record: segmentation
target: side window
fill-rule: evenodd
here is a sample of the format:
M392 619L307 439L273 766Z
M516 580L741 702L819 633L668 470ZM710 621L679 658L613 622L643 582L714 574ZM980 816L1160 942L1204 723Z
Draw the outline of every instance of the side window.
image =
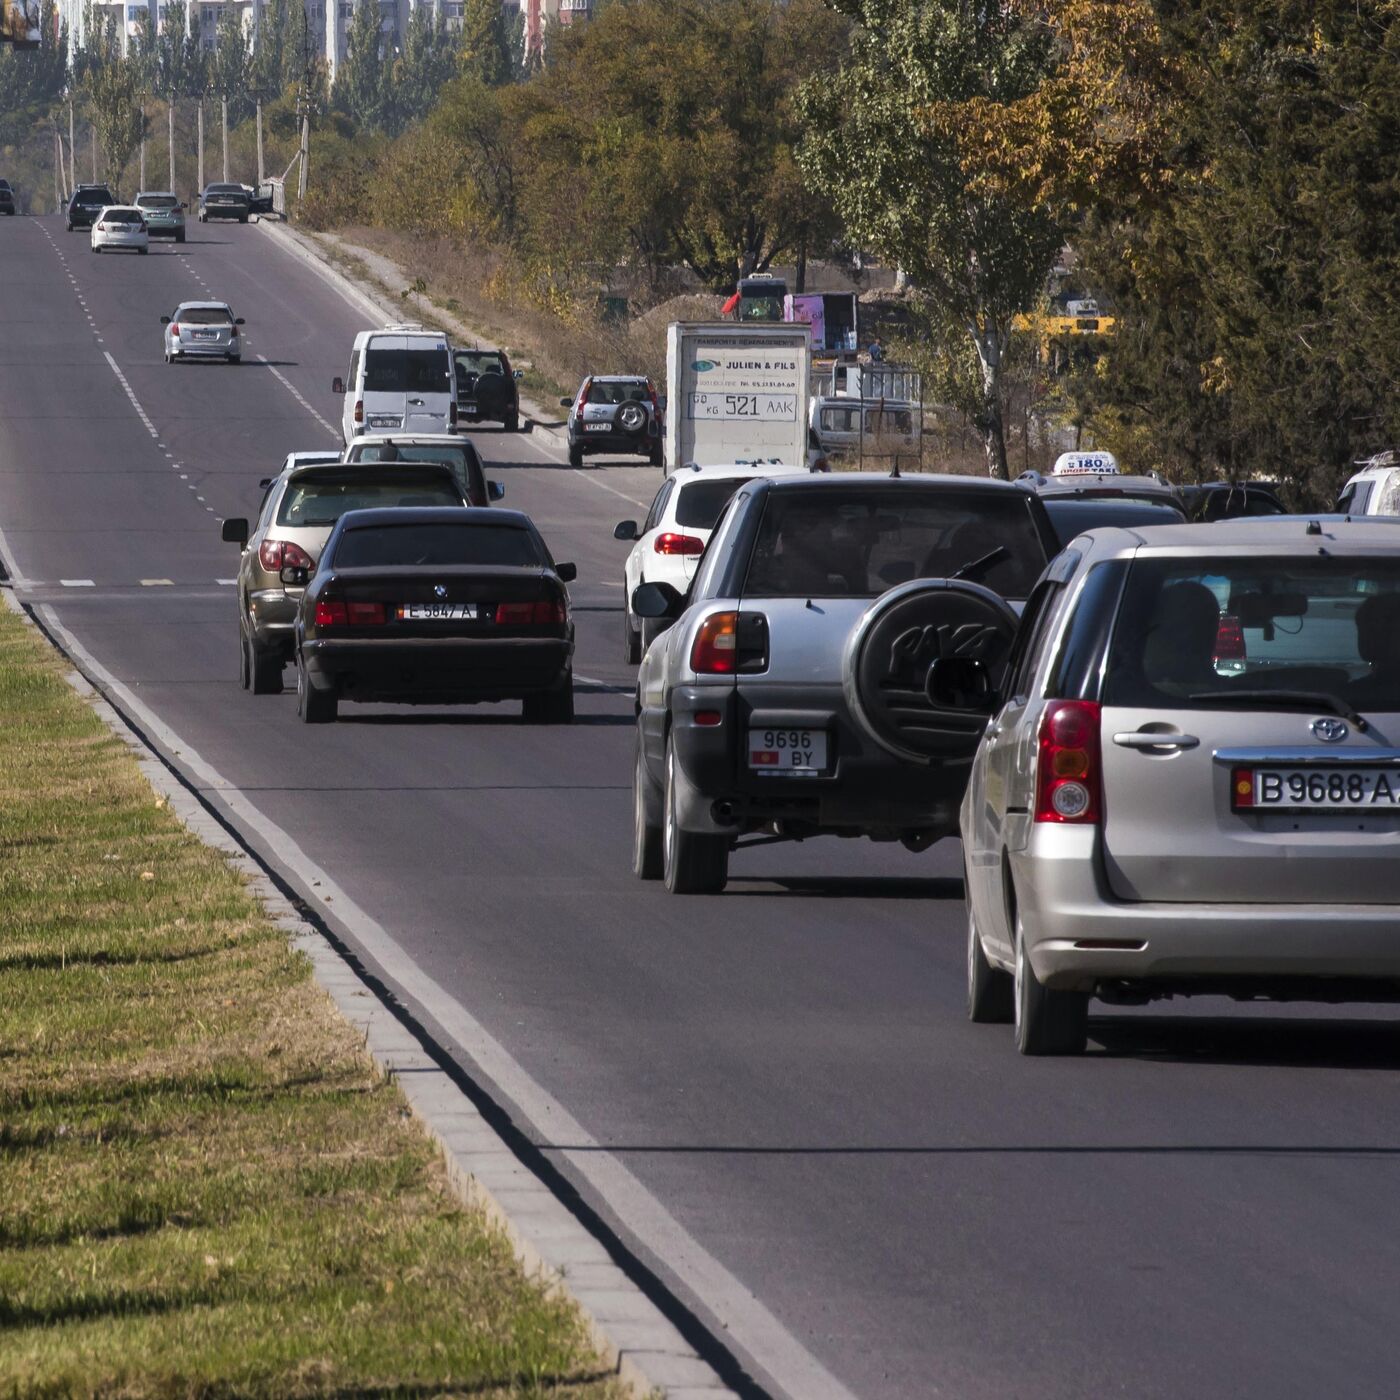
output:
M732 546L730 526L737 517L739 501L748 499L748 493L741 491L732 497L720 513L696 573L692 579L686 598L687 605L696 600L711 596L714 581L720 569L720 560L726 556Z
M1035 668L1035 658L1048 621L1054 611L1053 604L1060 592L1061 586L1057 581L1047 578L1038 583L1026 604L1007 664L1006 681L1003 689L1007 700L1026 697L1029 683Z
M275 479L268 487L264 493L256 528L261 529L267 528L273 520L276 502L281 493L281 486Z
M654 499L649 512L642 526L641 533L646 533L657 527L664 514L675 485L675 478L668 478L663 484Z
M360 354L357 348L352 353L346 383L350 393L355 394L359 392L358 378L357 378L360 359Z
M1363 480L1348 484L1339 497L1337 503L1337 511L1346 514L1359 515L1367 513L1367 507L1372 489L1372 482Z
M1110 561L1092 566L1074 602L1072 614L1062 634L1059 651L1046 681L1045 694L1050 699L1097 699L1106 657L1126 573L1126 562Z
M1400 469L1388 474L1379 493L1377 503L1371 513L1390 515L1400 514Z

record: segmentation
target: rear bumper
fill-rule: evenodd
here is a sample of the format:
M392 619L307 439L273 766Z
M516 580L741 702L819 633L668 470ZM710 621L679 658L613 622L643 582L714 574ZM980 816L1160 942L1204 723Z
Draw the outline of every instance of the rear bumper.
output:
M182 357L194 358L205 357L222 359L230 355L241 356L241 342L224 343L202 342L192 342L181 339L174 347L174 353Z
M661 441L654 422L646 430L636 433L630 433L611 427L607 431L593 432L578 431L570 435L570 445L586 451L603 450L626 453L647 454Z
M280 588L253 591L249 596L250 618L256 644L265 649L281 648L290 659L294 646L294 631L301 591L291 594Z
M205 208L202 212L205 219L233 219L242 220L247 218L250 210L246 207L220 205Z
M972 751L961 761L925 765L898 758L873 742L850 718L840 687L749 686L742 683L738 688L678 687L672 694L670 731L677 759L686 777L710 804L729 803L733 820L726 824L711 816L693 829L755 829L776 822L792 834L830 833L892 839L921 832L939 837L956 833L959 806L970 771ZM828 735L828 767L822 774L778 776L748 767L747 734L751 727L821 728ZM719 710L720 724L698 725L695 712Z
M1394 904L1130 903L1112 897L1101 869L1095 829L1045 825L1034 829L1026 849L1010 857L1028 955L1038 978L1050 986L1091 990L1100 981L1176 985L1212 979L1243 986L1254 980L1265 990L1277 981L1333 978L1400 979L1400 907ZM1106 949L1082 946L1097 941L1129 942L1134 947Z
M334 691L343 699L400 703L465 703L515 698L552 689L568 674L573 642L563 638L423 638L401 639L310 639L301 644L309 681L317 690Z

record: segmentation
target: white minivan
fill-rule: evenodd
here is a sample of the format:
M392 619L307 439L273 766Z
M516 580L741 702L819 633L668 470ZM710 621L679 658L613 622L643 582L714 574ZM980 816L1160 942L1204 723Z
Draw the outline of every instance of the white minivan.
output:
M343 394L342 435L347 445L358 435L391 431L417 434L455 432L457 420L455 376L451 347L445 334L425 329L416 323L401 323L356 334L346 378L333 380L333 392Z
M1340 513L1354 516L1365 515L1400 515L1400 449L1389 449L1376 454L1359 465L1363 468L1349 479L1339 495L1335 509Z

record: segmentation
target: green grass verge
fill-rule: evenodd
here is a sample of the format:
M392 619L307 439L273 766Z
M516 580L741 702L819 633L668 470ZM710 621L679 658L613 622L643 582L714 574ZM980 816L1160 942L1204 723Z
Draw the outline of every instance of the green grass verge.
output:
M128 750L64 682L62 664L29 626L0 610L0 1395L245 1396L524 1394L612 1397L621 1393L587 1343L574 1310L524 1278L503 1240L451 1195L438 1156L309 973L225 859L196 840L150 790Z

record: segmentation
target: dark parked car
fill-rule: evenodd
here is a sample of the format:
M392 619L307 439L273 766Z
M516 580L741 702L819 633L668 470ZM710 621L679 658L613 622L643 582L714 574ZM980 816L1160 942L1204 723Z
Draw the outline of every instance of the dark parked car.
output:
M247 224L251 207L251 201L247 188L240 184L228 183L210 183L199 196L199 220L204 223L211 219L235 219Z
M1150 525L1183 523L1187 519L1181 506L1170 499L1155 500L1132 498L1052 496L1041 496L1061 547L1088 530L1110 526L1133 528Z
M103 208L117 204L117 198L108 185L104 184L81 184L76 187L68 205L66 216L66 227L69 232L82 228L91 228Z
M1289 512L1272 484L1259 482L1235 483L1221 481L1183 487L1181 493L1190 519L1194 522L1204 522L1245 517L1282 515Z
M0 212L12 217L16 212L17 200L13 189L7 180L0 179Z
M244 185L243 188L249 197L250 213L270 216L273 212L273 185L268 181L256 187Z
M1001 680L1018 624L1012 601L1025 599L1057 545L1039 498L1013 485L959 477L894 478L836 474L758 479L740 485L721 516L685 598L666 582L643 583L632 595L636 615L673 620L644 655L638 677L633 846L633 872L679 893L717 892L726 883L729 853L742 835L792 839L828 834L901 842L915 852L957 831L958 807L986 716L975 714L975 696Z
M513 510L440 509L355 510L340 517L301 600L295 627L299 715L307 724L333 721L341 700L417 704L461 704L521 698L526 723L571 723L574 710L572 668L574 628L566 584L577 576L573 564L556 564L529 517Z
M521 372L512 370L505 351L498 349L473 349L455 348L453 352L456 373L457 399L459 420L500 422L507 431L517 431L519 427L518 381L522 378Z

